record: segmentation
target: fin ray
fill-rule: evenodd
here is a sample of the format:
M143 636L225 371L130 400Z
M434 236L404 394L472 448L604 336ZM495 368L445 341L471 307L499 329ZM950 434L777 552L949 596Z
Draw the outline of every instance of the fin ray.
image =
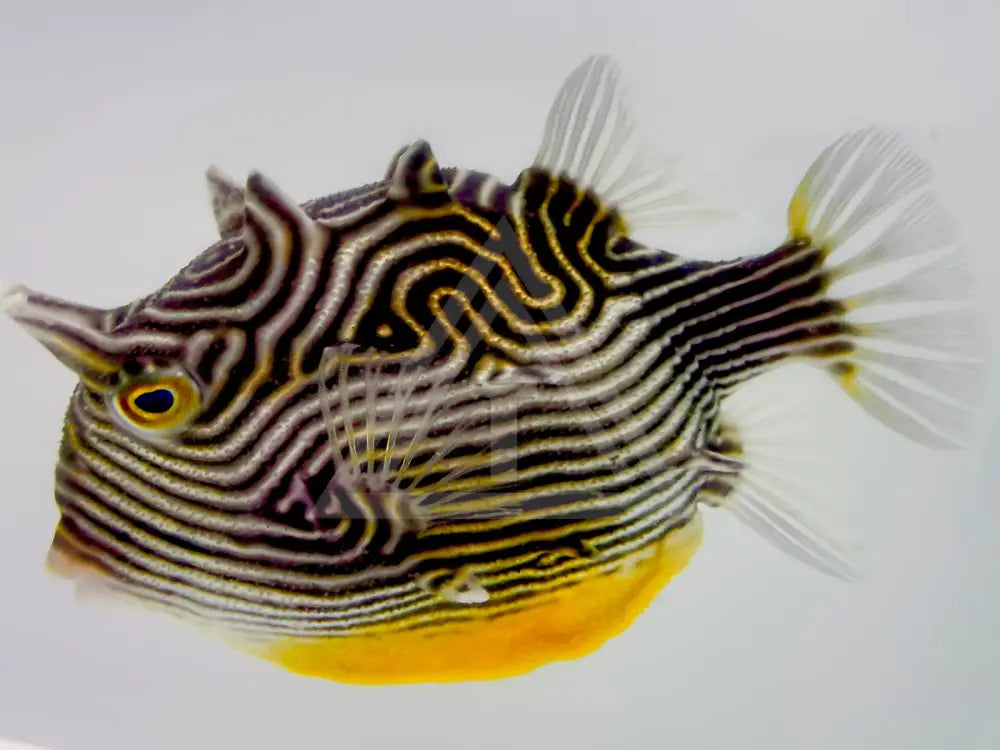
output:
M549 112L534 166L571 180L584 189L592 190L600 199L616 209L632 230L664 226L688 226L715 222L733 214L730 209L694 190L690 182L684 178L679 156L665 157L655 153L640 134L630 108L617 63L609 56L593 55L572 72L560 90Z
M845 136L824 150L806 172L787 209L790 240L821 251L828 284L826 291L841 316L845 346L805 360L824 368L864 411L899 434L930 448L955 448L966 444L976 421L985 378L981 318L973 303L972 268L949 220L933 193L929 167L895 135L873 128ZM760 395L758 383L796 368L788 364L737 388L720 405L720 420L735 438L722 444L731 445L741 467L729 480L731 488L719 504L779 548L818 570L852 581L864 573L856 558L860 550L842 531L864 528L856 516L847 524L837 523L834 516L860 515L850 501L863 492L824 497L824 487L840 487L854 476L845 466L822 482L818 472L842 464L849 443L821 444L830 416L808 414L808 402L792 407L787 398L796 386ZM793 425L813 428L793 435Z
M874 127L843 137L822 152L799 185L789 205L790 236L822 248L826 254L825 268L831 277L830 296L842 304L855 351L826 364L840 385L870 414L889 427L915 441L931 447L959 447L968 441L982 394L984 347L979 315L972 306L972 269L955 231L934 194L930 167L896 135ZM913 378L934 390L954 397L946 407L924 389L912 385ZM880 353L909 355L915 367L899 371L905 360L884 356L877 362Z
M776 548L824 574L852 582L866 577L862 546L851 537L857 513L844 492L839 502L825 493L835 479L844 476L848 461L834 435L816 427L829 417L819 408L822 403L808 388L800 388L801 366L792 365L768 372L734 390L721 404L720 417L726 435L738 446L735 457L740 465L732 480L732 490L719 504Z

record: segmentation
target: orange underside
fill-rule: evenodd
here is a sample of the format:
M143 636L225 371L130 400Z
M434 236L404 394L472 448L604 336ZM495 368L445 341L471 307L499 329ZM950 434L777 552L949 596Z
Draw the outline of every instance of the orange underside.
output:
M497 679L521 674L553 661L574 659L591 653L609 639L623 632L671 579L686 566L701 542L701 522L698 518L637 555L614 574L593 577L561 591L540 596L531 607L489 619L467 620L424 629L317 640L287 639L252 648L252 652L295 673L347 683L376 685L429 682L447 682Z
M241 648L298 674L347 683L377 685L431 682L451 682L498 679L523 674L551 662L583 657L628 628L662 588L686 566L700 544L703 528L697 515L691 522L626 560L617 571L585 579L573 586L538 596L530 605L513 612L418 629L315 640L291 638L262 645L235 644ZM70 551L53 546L46 565L55 574L75 580L80 594L118 600L99 584L104 575ZM468 605L470 614L475 614L475 605Z

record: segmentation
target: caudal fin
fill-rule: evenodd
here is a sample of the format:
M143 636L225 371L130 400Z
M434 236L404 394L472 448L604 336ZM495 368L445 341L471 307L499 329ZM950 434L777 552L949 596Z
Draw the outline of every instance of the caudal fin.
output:
M972 273L949 220L933 195L930 170L896 135L870 129L844 137L822 152L798 186L789 208L790 239L822 252L828 293L843 311L848 345L807 360L826 369L857 403L886 426L925 446L950 448L967 444L974 427L985 373L980 324L972 303ZM857 508L845 486L853 479L845 462L844 445L829 428L829 415L809 413L813 402L792 403L788 395L796 389L761 380L742 386L723 402L719 420L726 427L725 458L736 464L720 504L773 544L815 568L846 579L861 575L860 547L855 543Z
M844 137L827 148L812 165L794 193L789 210L790 236L823 249L830 282L829 294L844 306L853 350L826 362L829 371L858 404L885 425L919 443L934 447L957 447L966 443L972 430L984 375L981 329L972 305L972 273L953 227L935 197L929 167L891 133L870 129Z

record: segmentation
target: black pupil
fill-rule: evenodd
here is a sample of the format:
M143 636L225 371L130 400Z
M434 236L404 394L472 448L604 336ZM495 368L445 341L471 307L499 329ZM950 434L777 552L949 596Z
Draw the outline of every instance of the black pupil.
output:
M152 391L146 392L136 397L134 401L137 407L146 413L161 414L166 413L173 407L175 400L173 393L169 390L165 389L158 389Z

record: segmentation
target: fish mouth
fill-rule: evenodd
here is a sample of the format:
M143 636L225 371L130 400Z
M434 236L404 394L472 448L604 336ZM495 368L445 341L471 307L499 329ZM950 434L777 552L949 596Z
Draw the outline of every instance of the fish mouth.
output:
M78 580L84 578L97 578L108 577L99 566L85 558L62 540L61 541L58 531L49 549L45 562L46 569L52 574L60 578L68 580Z
M45 568L51 574L72 584L78 599L82 601L111 602L120 603L127 597L108 570L81 554L62 538L61 532L57 530L45 560Z

